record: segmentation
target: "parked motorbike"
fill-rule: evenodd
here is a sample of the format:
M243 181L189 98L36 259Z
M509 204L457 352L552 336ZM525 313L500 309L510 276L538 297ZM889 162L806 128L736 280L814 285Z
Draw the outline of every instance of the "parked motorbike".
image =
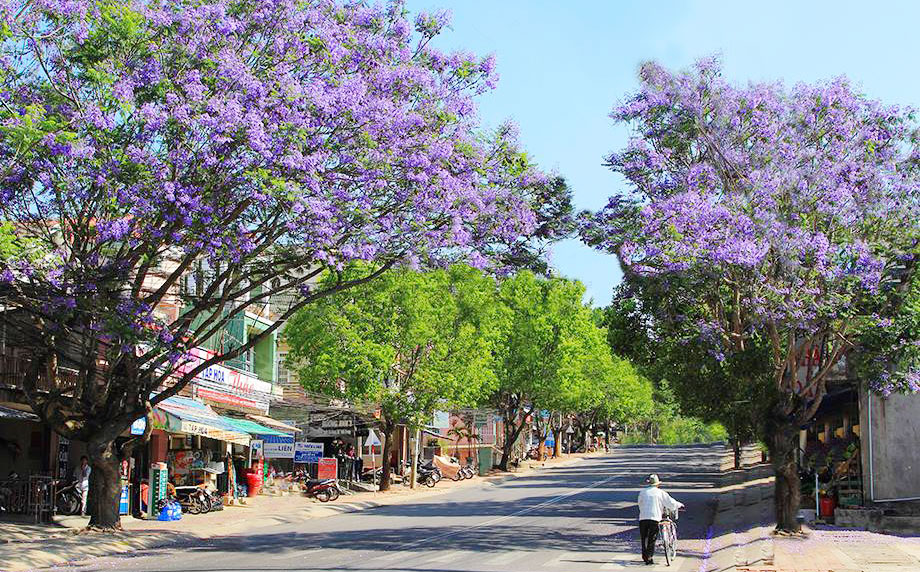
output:
M435 484L442 479L443 475L439 468L435 466L432 460L424 460L420 459L418 463L418 468L419 472L425 471L425 472L429 473ZM433 484L428 486L434 486Z
M544 461L548 459L548 454L545 449L543 453L541 458L539 447L531 447L528 452L528 458L534 460L539 460Z
M454 464L459 467L451 478L454 481L458 481L463 480L467 478L471 478L473 475L465 470L467 467L463 466L457 458L453 457L449 457L450 464Z
M181 507L183 513L194 514L203 514L211 511L214 503L212 495L202 488L184 489L179 488L176 492L176 497Z
M339 498L340 492L337 483L335 479L310 479L305 484L304 494L309 497L313 497L322 502L326 502L333 501Z
M475 470L472 464L468 462L468 464L462 467L460 471L464 478L469 479L473 478L476 474Z
M427 463L419 462L416 468L416 479L418 483L430 487L434 487L441 478L441 472L428 461ZM409 475L411 471L411 464L407 462L405 465L404 473L406 476L403 481L404 486L410 484L410 480Z
M365 467L362 473L361 480L368 483L373 482L380 482L382 478L383 472L383 468L378 466L376 469L372 467Z
M76 487L76 480L59 489L56 494L55 505L57 513L64 515L74 515L80 513L82 506L82 497L80 492Z

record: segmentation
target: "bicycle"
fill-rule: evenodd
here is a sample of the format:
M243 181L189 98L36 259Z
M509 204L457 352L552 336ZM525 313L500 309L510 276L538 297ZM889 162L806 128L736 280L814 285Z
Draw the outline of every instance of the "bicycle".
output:
M666 565L670 566L672 562L676 559L677 533L677 526L676 522L678 517L677 511L669 511L664 514L664 518L659 523L659 536L662 546L662 551L665 557Z

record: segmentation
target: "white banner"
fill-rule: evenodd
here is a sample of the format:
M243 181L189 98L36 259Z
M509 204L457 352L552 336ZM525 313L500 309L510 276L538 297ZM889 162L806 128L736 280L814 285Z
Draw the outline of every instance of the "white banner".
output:
M266 459L277 458L293 459L295 450L294 436L262 435L263 443L263 454Z

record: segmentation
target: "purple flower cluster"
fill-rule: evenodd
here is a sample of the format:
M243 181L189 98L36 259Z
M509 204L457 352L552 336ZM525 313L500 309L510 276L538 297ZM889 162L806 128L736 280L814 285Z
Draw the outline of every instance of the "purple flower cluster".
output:
M353 261L401 258L434 264L460 258L487 267L498 245L512 243L533 228L529 189L545 177L531 166L509 165L505 158L519 147L514 130L502 128L493 138L481 135L474 97L495 85L495 58L437 51L429 43L450 22L448 13L420 14L411 25L399 0L384 6L326 0L304 1L163 0L98 3L81 0L4 1L0 6L0 18L9 32L0 59L6 81L0 88L4 134L0 148L6 169L0 216L40 238L50 226L63 235L64 250L47 239L45 265L60 268L70 288L92 279L101 289L119 290L147 258L189 255L213 264L243 264L267 253L266 246L285 248L312 264L339 270ZM148 327L148 311L130 308L135 331ZM3 280L10 281L11 270L3 267ZM48 281L51 290L65 287Z
M845 78L788 88L776 82L734 86L721 78L717 60L704 60L688 72L674 73L652 63L641 68L642 88L611 113L614 119L631 125L635 134L624 149L607 157L609 166L628 180L629 188L611 198L607 208L583 218L580 225L586 242L619 255L621 262L636 274L694 276L693 287L704 286L698 297L737 290L739 301L729 300L724 306L739 306L745 323L756 328L768 322L800 335L829 330L868 311L865 302L881 292L898 257L916 252L920 230L920 184L917 177L916 126L910 110L880 104L861 95ZM697 333L714 340L711 322ZM728 334L732 326L726 318L719 326Z

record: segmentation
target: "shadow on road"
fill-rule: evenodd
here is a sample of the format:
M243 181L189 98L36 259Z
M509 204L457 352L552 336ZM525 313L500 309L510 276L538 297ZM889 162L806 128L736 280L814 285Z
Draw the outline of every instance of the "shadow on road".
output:
M577 553L572 563L610 563L610 552L637 553L638 539L636 497L647 473L658 472L666 489L689 508L678 523L686 557L705 559L708 555L705 546L712 533L714 487L718 486L718 466L726 451L720 447L686 449L618 448L611 456L591 459L570 467L554 468L531 475L518 477L497 486L486 486L457 493L456 501L440 498L383 506L359 512L303 523L306 530L264 529L183 546L181 552L195 558L187 572L222 570L251 570L255 555L265 555L264 567L276 570L368 570L367 557L408 552L413 555L413 562L399 563L399 570L442 572L451 568L433 567L427 563L413 569L414 559L448 550L476 552L478 561L465 564L464 570L476 570L481 553L484 559L507 552L555 552ZM142 569L152 572L176 570L176 563L165 564L163 549L133 554L129 559L148 557ZM314 565L308 550L321 548L340 557L336 560ZM214 555L214 567L202 566L201 555Z

